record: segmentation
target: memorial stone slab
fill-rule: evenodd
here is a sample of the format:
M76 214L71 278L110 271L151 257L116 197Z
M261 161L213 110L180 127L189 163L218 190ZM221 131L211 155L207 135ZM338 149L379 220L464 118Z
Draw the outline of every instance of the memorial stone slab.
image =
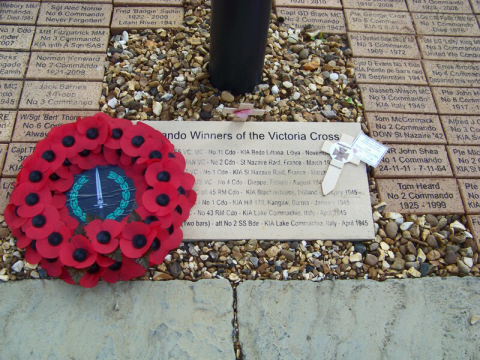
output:
M94 111L57 111L53 112L49 111L19 111L17 115L12 141L17 142L37 142L45 138L48 132L54 127L75 121L79 117L92 116L98 112Z
M424 74L420 60L380 59L382 58L353 58L357 83L371 83L394 84L423 85L427 85L427 81Z
M478 145L480 141L480 116L440 116L444 128L448 143L452 145Z
M389 149L382 161L374 170L374 174L376 178L403 178L426 177L453 177L445 146L441 145L415 145L399 144L397 145L388 145Z
M478 244L480 237L480 215L467 215L467 219L469 227L472 231L472 234L477 242L477 244Z
M468 0L442 0L438 1L426 0L407 0L408 7L411 12L419 12L442 13L472 13L469 2Z
M40 2L40 0L14 0L17 2Z
M35 26L25 26L5 25L0 26L0 50L29 50L31 45L33 36L35 32Z
M343 4L344 8L368 9L377 10L404 11L408 11L405 0L343 0Z
M470 37L450 37L428 36L419 36L419 45L423 55L424 59L439 60L457 60L476 61L480 61L480 38Z
M0 144L0 169L3 169L3 167L5 160L7 154L8 144Z
M22 163L27 157L33 153L36 144L32 143L9 143L8 150L3 168L2 175L4 177L16 177L18 173L22 167Z
M39 7L39 3L35 2L18 2L9 1L5 2L0 2L0 24L28 25L34 25L36 20Z
M18 105L22 88L22 81L14 80L0 80L0 109L16 109Z
M419 179L378 179L377 182L380 199L387 203L385 211L402 213L403 214L432 214L436 215L443 214L463 214L464 210L459 191L455 179L428 179L423 178Z
M470 0L471 4L472 7L475 14L480 14L480 0Z
M299 7L320 8L341 9L342 7L340 0L275 0L275 6L278 7L282 6L289 7Z
M463 201L465 210L467 214L480 214L480 179L470 180L472 179L459 179L457 180L459 188Z
M432 91L436 101L439 114L452 114L463 115L480 114L480 89L458 88L436 87L432 87Z
M284 19L284 23L288 26L296 28L303 28L308 25L312 26L315 29L321 29L324 33L337 34L343 34L347 32L345 24L344 15L341 10L334 10L324 9L320 10L316 9L290 8L282 7L277 7L277 13L278 17L282 17Z
M480 36L480 31L476 19L474 15L456 14L443 14L421 13L412 13L412 17L415 24L416 32L420 35L439 35L462 36Z
M425 60L423 63L429 84L433 86L471 87L478 87L480 83L480 62L469 62L461 61L463 62L441 61Z
M457 178L480 178L480 146L460 146L448 145L447 149L452 167L454 173Z
M102 81L104 74L104 63L106 58L104 54L78 53L37 52L32 52L28 71L25 79L50 80L65 80Z
M58 3L42 3L39 16L37 21L37 25L64 26L101 27L107 27L110 25L110 21L112 10L112 4L104 4Z
M402 143L425 144L447 144L438 115L416 114L402 114L371 112L366 112L366 118L370 131L370 135L376 140L385 143Z
M82 82L60 81L31 81L27 80L24 84L24 88L21 99L19 109L27 110L28 109L35 110L48 109L71 110L98 110L100 97L102 86L102 82Z
M0 142L8 142L11 140L14 124L15 123L16 111L12 111L0 110ZM1 165L0 168L1 170Z
M379 11L373 10L347 9L345 11L347 26L349 31L390 33L409 34L415 34L415 30L409 13L407 12Z
M389 85L359 84L362 94L363 104L366 111L388 111L414 113L437 113L429 86Z
M115 6L120 5L146 5L167 6L183 6L183 4L184 0L113 0L113 3Z
M110 33L109 28L89 28L67 27L51 27L37 26L34 39L32 45L32 51L47 51L70 52L84 52L105 53L109 39Z
M354 56L359 57L372 57L391 58L414 59L420 59L420 55L415 37L410 35L393 35L385 34L363 33L348 33L349 42L351 46Z
M7 206L9 201L10 195L13 190L16 179L6 178L1 178L0 181L0 214L4 214L5 207Z
M194 240L210 239L227 240L252 238L284 240L301 239L368 239L374 237L365 164L355 165L346 163L334 191L325 197L322 192L321 185L330 161L330 155L322 152L321 148L326 140L337 142L343 133L355 137L361 130L357 124L309 123L279 123L219 122L213 123L148 121L149 125L164 133L186 157L188 171L196 177L195 189L199 197L189 219L182 227L185 239Z
M0 52L0 79L23 79L27 65L29 57L29 52L4 52Z
M73 2L78 3L84 4L99 3L105 3L112 4L112 0L76 0ZM72 2L72 0L42 0L42 3L50 2L61 3L65 3Z
M184 11L182 7L115 7L111 25L111 31L114 33L119 33L125 30L136 29L179 28L183 22Z

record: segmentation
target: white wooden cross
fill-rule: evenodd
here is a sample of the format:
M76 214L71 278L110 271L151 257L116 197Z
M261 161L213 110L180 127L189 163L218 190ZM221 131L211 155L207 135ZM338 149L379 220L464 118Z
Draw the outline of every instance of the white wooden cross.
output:
M361 161L355 155L352 146L355 138L349 135L343 134L342 135L339 142L334 143L329 141L325 141L321 150L329 154L332 158L326 174L322 182L322 190L324 195L326 195L332 191L333 191L337 183L344 165L347 163L352 163L358 165Z
M257 116L263 116L265 111L266 110L254 109L253 110L254 105L252 104L245 103L241 103L238 108L223 108L222 113L225 114L233 114L234 116L233 122L234 121L241 121L245 122L250 115Z

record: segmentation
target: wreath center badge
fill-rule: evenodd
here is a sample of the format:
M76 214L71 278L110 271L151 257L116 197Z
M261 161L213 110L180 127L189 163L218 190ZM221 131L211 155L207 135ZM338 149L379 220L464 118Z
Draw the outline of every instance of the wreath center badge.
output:
M121 280L127 280L144 275L149 266L161 264L169 251L178 247L183 239L181 224L189 217L190 211L196 201L196 194L193 188L195 177L185 171L185 158L162 133L143 123L134 124L124 119L114 119L100 112L92 117L78 118L76 122L53 128L24 162L4 214L5 220L17 239L17 247L26 249L25 258L30 264L39 264L50 276L59 277L67 283L90 287L97 285L99 279L112 283Z

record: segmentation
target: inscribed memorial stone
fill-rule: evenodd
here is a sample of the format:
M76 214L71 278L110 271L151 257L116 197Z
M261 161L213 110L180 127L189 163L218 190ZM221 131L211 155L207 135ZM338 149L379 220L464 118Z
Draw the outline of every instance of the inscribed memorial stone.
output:
M28 61L29 57L29 52L4 52L0 52L0 79L23 79Z
M341 9L342 7L340 0L275 0L275 6L277 7L284 6L299 7L322 8L326 8Z
M389 149L380 164L374 170L374 176L377 178L402 178L425 177L451 177L453 176L445 146L441 145L413 145L400 144L396 145L388 145Z
M25 79L50 80L66 80L103 81L105 56L104 54L74 53L40 52L32 52L28 71Z
M410 12L422 12L445 13L471 13L472 11L468 0L411 0L407 0L408 5Z
M110 32L108 28L89 28L67 27L51 27L37 26L32 46L32 51L86 52L105 53L107 48Z
M31 45L33 36L35 32L35 26L22 26L6 25L2 25L0 28L0 50L29 50Z
M0 80L0 109L16 109L18 105L19 100L22 88L22 81L14 80Z
M11 139L13 128L15 121L16 111L12 111L0 110L0 142L9 142ZM1 165L0 168L1 170Z
M349 31L355 31L388 33L411 34L415 34L415 30L413 26L412 20L408 12L404 12L382 11L368 10L346 9L345 11L347 24Z
M369 33L348 33L349 42L351 46L354 56L359 57L372 57L391 58L414 59L420 59L420 55L415 37L411 35L393 35Z
M184 1L185 0L113 0L114 5L143 5L172 6L182 6Z
M346 30L344 16L342 10L324 10L293 8L277 7L277 15L284 18L285 24L291 27L298 28L303 28L308 25L312 25L314 29L320 29L326 33L337 34L341 33L342 34L347 32Z
M412 17L415 24L416 32L420 35L437 35L460 36L480 36L480 31L476 19L474 15L454 14L442 14L420 13L412 13Z
M84 4L95 3L93 4L100 3L105 3L112 4L112 0L75 0L74 2L77 3ZM72 0L42 0L42 3L52 2L59 3L66 3L73 2Z
M472 216L467 216L467 220L469 225L469 228L472 229L473 233L472 235L473 235L478 245L478 242L480 238L480 215L474 215Z
M461 61L463 62L441 61L425 60L423 62L428 81L431 86L441 86L464 87L478 87L480 83L480 62L469 62Z
M359 86L361 90L363 102L366 111L391 111L413 113L437 113L436 108L429 87L425 86L390 85L381 85L361 84Z
M404 11L408 11L406 5L405 0L343 0L343 4L344 8L368 9L377 10Z
M22 163L27 157L33 153L36 144L28 143L10 143L8 147L8 151L6 155L6 158L2 173L2 177L16 177L18 173L22 167Z
M7 154L8 144L0 144L0 169L3 169L4 162ZM1 174L1 170L0 172Z
M9 1L5 2L0 2L0 24L28 25L34 25L37 15L39 7L39 3L35 2L24 2L20 3L18 2Z
M452 167L454 173L457 178L480 178L480 146L458 146L448 145L447 149Z
M4 214L4 210L7 205L8 205L10 197L10 195L13 190L16 179L2 178L0 180L0 214Z
M463 115L480 114L480 89L458 88L432 87L433 95L436 101L439 114L452 114Z
M68 3L63 4L59 3L43 3L40 10L40 14L36 24L40 25L63 26L78 26L85 27L89 26L94 27L109 27L112 9L112 5L108 4L90 4Z
M480 116L440 116L443 126L449 144L456 145L478 145L480 141Z
M467 214L480 214L480 179L470 180L462 179L458 179L457 181L463 201L465 209Z
M386 143L403 143L426 144L447 144L438 115L416 114L400 114L372 112L366 112L366 118L370 130L370 134L375 140Z
M464 210L459 191L455 179L378 179L377 182L380 198L383 201L387 203L385 211L394 212L405 214L463 214Z
M111 25L111 31L115 33L119 33L125 30L136 29L179 28L183 22L184 10L180 7L115 7Z
M450 37L428 36L419 36L419 43L424 59L439 60L457 60L480 61L480 38L470 37Z
M199 240L205 239L226 240L253 238L282 240L301 239L368 239L374 237L365 164L344 166L335 190L325 197L322 192L321 184L331 158L320 150L325 140L338 141L343 133L355 137L360 131L358 124L308 123L261 123L219 122L214 123L149 121L149 125L164 133L185 156L187 163L186 171L197 177L194 188L198 195L197 202L188 221L182 227L184 238Z
M384 59L378 58L353 58L357 83L373 83L394 84L427 85L427 82L422 67L421 62L417 60Z

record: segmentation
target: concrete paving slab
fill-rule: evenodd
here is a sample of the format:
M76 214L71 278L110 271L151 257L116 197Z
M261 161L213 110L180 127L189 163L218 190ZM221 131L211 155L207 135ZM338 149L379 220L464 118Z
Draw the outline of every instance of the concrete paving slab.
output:
M0 327L3 344L0 358L13 360L20 359L205 359L234 359L233 336L233 292L227 280L204 280L194 283L181 281L161 282L128 282L111 285L102 282L94 290L68 285L60 281L27 281L0 284L0 317L2 321Z
M427 278L415 280L392 280L377 282L371 280L310 282L292 282L265 281L245 282L237 287L237 305L240 342L244 359L371 359L477 359L480 345L480 322L470 326L471 316L480 313L480 278Z

